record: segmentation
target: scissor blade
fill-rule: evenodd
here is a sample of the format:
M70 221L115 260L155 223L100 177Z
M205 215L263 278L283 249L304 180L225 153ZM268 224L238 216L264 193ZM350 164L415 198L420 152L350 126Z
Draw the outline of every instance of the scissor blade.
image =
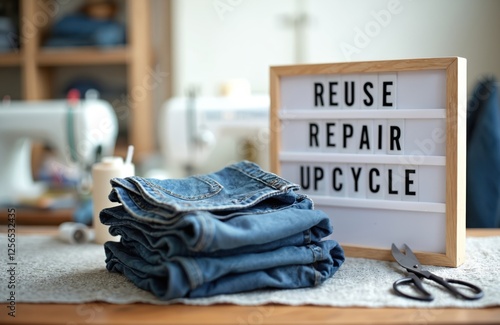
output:
M409 247L405 244L404 243L405 254L404 254L398 249L394 243L393 243L391 248L392 254L396 261L403 267L407 269L412 269L416 266L414 265L419 265L419 261L418 260Z
M418 259L411 249L407 244L403 244L404 250L405 250L405 254L410 260L413 268L419 268L420 266L419 260Z
M394 243L393 243L391 247L391 251L393 256L398 263L402 266L405 267L403 264L406 256L398 249Z

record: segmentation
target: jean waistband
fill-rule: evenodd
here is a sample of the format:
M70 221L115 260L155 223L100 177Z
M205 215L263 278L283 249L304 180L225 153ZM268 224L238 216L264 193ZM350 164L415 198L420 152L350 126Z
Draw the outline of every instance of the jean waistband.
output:
M299 189L299 186L288 181L282 178L275 174L262 170L259 166L254 163L247 161L242 161L226 167L228 168L236 170L242 173L247 175L247 176L265 184L266 185L277 190L285 191L289 189Z
M150 205L160 208L172 215L181 212L206 210L213 211L232 211L244 209L255 205L268 198L280 196L286 197L288 201L293 202L299 195L293 192L299 189L298 185L290 182L272 173L263 170L256 164L246 161L242 161L226 167L216 172L204 175L197 175L182 179L167 179L161 180L135 176L124 179L112 179L113 191L109 198L116 200L127 206L131 203L116 195L116 188L121 187L124 192L133 194L140 193L139 197ZM130 190L130 186L134 186L134 190Z

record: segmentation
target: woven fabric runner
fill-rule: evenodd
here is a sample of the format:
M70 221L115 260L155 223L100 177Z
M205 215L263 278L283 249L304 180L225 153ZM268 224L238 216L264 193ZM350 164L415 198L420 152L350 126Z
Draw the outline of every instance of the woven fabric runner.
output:
M448 307L475 308L500 305L500 237L487 237L467 238L466 245L467 262L457 268L452 268L429 266L427 269L443 277L461 279L471 282L483 288L485 295L482 299L475 301L465 301L456 298L426 280L427 287L436 297L433 302L421 302L399 297L392 292L392 283L406 273L396 262L371 260L359 258L349 258L333 277L319 287L288 290L268 290L196 299L180 299L169 301L161 301L148 292L137 288L121 274L109 273L106 269L104 251L102 245L90 244L71 245L60 241L54 237L38 235L16 235L15 265L11 264L7 251L7 237L4 233L0 237L0 247L4 247L0 256L0 264L3 270L0 274L0 297L4 302L10 295L9 283L14 280L16 302L45 303L81 303L99 301L120 304L140 302L155 304L165 304L180 303L194 305L206 305L224 303L243 305L256 305L274 303L294 305L350 306L373 307Z

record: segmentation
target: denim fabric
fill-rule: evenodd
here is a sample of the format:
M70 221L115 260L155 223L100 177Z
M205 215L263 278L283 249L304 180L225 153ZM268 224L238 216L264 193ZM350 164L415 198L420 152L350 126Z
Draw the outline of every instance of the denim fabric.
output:
M237 215L253 213L254 214L264 213L278 209L285 208L307 198L306 196L296 194L292 188L287 187L280 191L266 189L266 191L261 191L260 195L268 195L263 197L256 197L254 201L248 199L247 208L237 208L231 207L231 202L224 203L228 196L237 191L230 192L230 188L225 190L226 193L218 193L223 197L217 197L209 199L191 200L187 203L182 201L182 199L175 199L185 205L192 205L201 204L195 209L190 209L189 206L179 208L179 204L170 198L170 202L175 205L167 206L150 198L149 201L139 194L137 187L132 190L128 188L132 185L125 179L113 179L112 183L114 187L109 197L110 201L122 203L128 213L138 219L150 222L169 224L174 223L182 213L197 211L210 211L220 219L228 219ZM148 183L156 180L149 180L136 177L127 180ZM166 179L164 186L170 186ZM241 188L237 188L240 192L245 189ZM124 183L127 186L121 187Z
M120 44L125 44L126 40L126 28L121 24L112 20L96 19L80 14L68 15L55 23L52 27L51 35L45 45L50 46L75 46L79 45L108 47Z
M112 178L111 182L115 191L123 187L128 193L138 194L144 201L157 208L161 208L165 217L181 212L203 210L221 213L221 217L230 217L231 212L248 208L266 199L285 194L289 194L282 197L282 200L287 200L291 203L295 202L294 194L289 190L298 190L298 186L276 175L264 171L254 164L247 162L239 162L212 174L192 176L184 179L167 179L163 180L142 178L135 176L122 179ZM120 193L113 193L109 196L111 201L119 201L125 205L131 203L126 196L120 198Z
M327 215L320 210L311 210L312 204L309 198L299 197L298 201L293 204L273 209L259 209L257 205L236 217L219 219L217 215L207 211L197 211L184 214L169 225L151 222L154 218L149 220L141 219L135 219L134 215L128 214L123 206L107 209L101 213L101 222L110 226L110 234L122 236L123 240L127 242L137 242L148 248L156 250L166 258L177 255L196 255L196 253L211 253L223 251L222 255L233 254L241 250L262 251L285 245L300 245L319 241L333 232Z
M107 270L123 273L138 287L150 291L161 299L170 299L182 297L199 297L238 292L272 287L279 288L294 288L315 286L320 284L333 275L344 261L338 257L344 254L341 248L335 241L330 240L305 246L287 246L271 251L235 255L223 257L175 257L165 263L157 264L150 264L146 262L132 249L127 249L118 243L110 242L105 245Z
M500 228L500 99L496 80L484 80L478 84L468 105L467 174L466 227L483 228Z
M298 186L263 170L253 163L240 162L214 173L181 179L162 180L133 177L112 180L113 189L109 196L110 200L123 204L100 212L101 222L110 226L110 234L122 236L120 243L109 242L105 244L107 268L111 271L121 272L138 286L151 291L163 299L183 297L196 297L224 293L238 292L268 287L291 288L316 285L333 275L344 260L342 248L334 240L320 241L333 232L328 216L321 211L313 209L313 203L307 196L296 193Z
M203 256L208 254L220 256L246 252L259 252L287 245L302 245L317 242L329 235L332 231L328 217L320 211L312 210L303 210L292 208L266 213L265 218L258 214L246 215L222 221L216 218L209 212L198 212L184 215L176 224L170 226L150 224L131 221L123 208L119 206L108 210L100 215L103 223L110 226L110 233L114 235L121 235L123 244L130 245L136 245L138 250L143 249L148 258L156 259L160 257L164 259L178 255Z

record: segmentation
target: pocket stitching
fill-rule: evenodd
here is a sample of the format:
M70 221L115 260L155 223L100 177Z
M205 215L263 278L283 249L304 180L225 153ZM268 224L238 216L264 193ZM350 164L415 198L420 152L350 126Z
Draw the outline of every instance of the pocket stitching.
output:
M224 188L221 184L207 176L201 175L191 177L195 179L202 182L210 187L210 189L214 189L214 191L202 194L195 196L187 196L177 193L170 191L163 187L157 185L151 182L144 178L143 181L147 183L158 195L164 196L167 194L173 197L180 199L192 201L200 200L208 198L216 195Z

